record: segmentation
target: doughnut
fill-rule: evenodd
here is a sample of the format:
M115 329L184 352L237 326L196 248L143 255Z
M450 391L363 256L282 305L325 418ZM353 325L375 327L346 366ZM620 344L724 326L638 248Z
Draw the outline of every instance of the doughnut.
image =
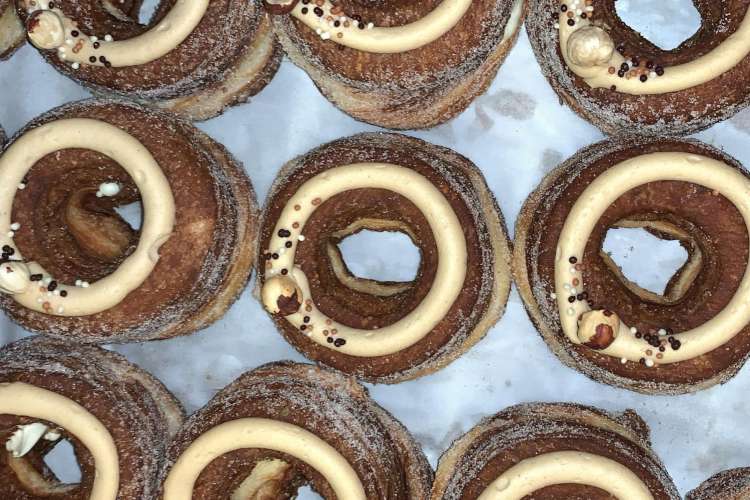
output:
M686 499L689 500L742 500L750 497L750 468L738 468L721 472L711 477L697 488L688 493Z
M14 0L0 0L0 60L6 60L22 45L26 37L26 32L14 8Z
M750 88L746 83L750 76L750 0L695 1L694 5L702 19L702 25L694 35L673 50L663 50L623 22L615 10L615 0L532 0L526 25L532 47L547 79L563 101L582 117L609 134L629 133L634 129L644 134L663 135L679 135L697 132L732 116L750 104Z
M502 315L510 289L510 244L499 208L477 166L455 152L412 138L396 134L367 133L329 143L286 164L273 184L262 215L258 254L258 296L286 340L306 357L371 382L393 383L422 376L442 368L478 342ZM410 282L387 282L359 278L349 271L337 246L343 239L362 230L402 232L420 249L421 260L414 280Z
M257 211L254 192L242 168L224 148L186 122L165 113L117 101L91 100L64 106L35 120L19 133L0 158L0 221L0 306L11 318L29 331L85 342L122 342L161 339L191 333L219 319L244 288L254 264ZM139 203L143 210L141 228L133 228L114 209Z
M280 65L282 51L273 34L269 18L257 2L244 0L160 0L150 22L145 26L137 21L143 0L18 0L29 40L57 70L97 93L109 97L121 97L164 108L194 120L204 120L222 113L225 108L245 102L268 84Z
M456 441L440 458L430 500L517 500L523 498L538 500L608 500L613 498L632 500L679 500L680 496L663 465L650 448L648 427L632 409L620 414L609 414L595 408L563 403L532 403L515 406L485 419Z
M307 485L327 500L358 500L373 499L406 500L428 498L433 473L418 444L396 419L370 399L366 389L350 378L331 370L289 362L275 362L246 373L221 391L203 408L188 418L167 451L167 463L163 471L161 500L274 499L296 498L298 488Z
M38 337L19 340L0 349L0 487L0 498L26 500L54 498L110 500L155 498L159 487L159 474L168 442L182 425L184 413L180 404L159 381L121 356L95 346L77 345L53 339ZM66 440L73 446L82 478L78 484L63 483L45 463L44 459L55 447Z
M265 0L265 5L273 15L273 26L289 58L307 73L326 98L346 113L359 120L391 129L413 129L433 127L449 120L466 109L475 98L485 92L516 40L526 12L526 0L429 0L406 2L402 0L346 0L314 2L309 0Z
M674 394L697 391L729 380L743 364L750 350L750 310L745 306L750 280L747 270L750 179L739 163L717 149L693 140L626 137L602 142L582 150L548 174L524 204L517 223L513 261L514 277L529 315L553 352L567 365L600 382L645 393ZM662 239L678 241L688 254L687 262L672 276L661 295L643 288L626 278L613 260L601 248L609 228L641 228Z

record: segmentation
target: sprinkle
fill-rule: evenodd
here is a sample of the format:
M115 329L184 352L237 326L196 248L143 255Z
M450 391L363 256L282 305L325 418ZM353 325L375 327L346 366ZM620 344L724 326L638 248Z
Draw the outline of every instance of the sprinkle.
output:
M21 190L25 189L26 185L27 184L21 183L19 183L17 187L20 191Z
M20 223L19 223L15 222L17 223L13 223L10 225L10 229L14 231L18 231L19 230L21 226Z
M623 364L623 365L627 363L628 359L624 357L620 359L621 364Z
M632 334L636 334L637 333L637 329L634 327L630 327L630 331Z
M650 368L651 367L653 367L655 363L654 362L652 359L646 359L645 361L645 365Z
M661 336L663 336L667 335L667 334L666 330L662 328L658 330L658 334Z
M113 37L110 35L108 34L104 36L104 40L108 42L112 42L113 41Z
M303 235L299 235L298 238L299 241L305 241L305 237Z

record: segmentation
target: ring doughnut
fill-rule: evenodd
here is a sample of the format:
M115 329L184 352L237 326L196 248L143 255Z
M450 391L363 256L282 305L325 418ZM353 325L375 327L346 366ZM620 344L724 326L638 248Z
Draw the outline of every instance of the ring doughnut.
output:
M0 307L27 330L88 342L120 342L166 338L191 333L217 320L245 287L254 259L257 211L252 187L240 165L220 146L190 124L140 106L109 101L87 101L64 106L37 119L20 132L0 158L0 248ZM114 209L140 203L142 226L134 230Z
M281 171L272 188L263 212L258 259L260 298L286 340L307 357L371 382L392 383L425 375L447 365L480 340L503 313L510 286L509 262L510 247L501 213L479 170L467 159L447 149L402 135L371 133L335 141L290 162ZM337 246L343 239L362 230L403 232L420 249L421 261L413 282L383 282L358 278L349 271Z
M327 369L288 362L278 362L263 366L245 374L217 394L206 406L188 419L168 450L161 499L166 500L202 499L295 498L298 487L309 485L326 500L343 499L350 500L381 499L404 500L428 498L433 473L420 448L405 428L367 396L367 391L354 380Z
M121 356L94 346L73 346L65 342L38 337L19 341L0 348L0 497L17 500L50 498L111 500L154 498L158 490L159 470L163 463L166 444L182 424L183 408L160 382ZM55 446L66 440L73 446L81 473L81 481L76 484L63 484L43 460Z
M680 496L661 462L650 449L648 426L631 410L615 416L593 408L571 404L532 403L515 406L485 419L454 443L440 459L430 500L515 500L532 497L537 500L575 499L602 500L614 498L632 500L678 500Z
M591 3L580 0L535 0L531 4L527 27L532 46L545 75L562 100L584 118L607 133L630 133L633 129L645 134L680 135L696 132L732 116L750 103L750 87L744 83L750 78L750 4L747 0L719 0L711 2L694 2L702 20L702 26L692 37L673 50L662 50L624 23L615 10L615 0L595 0Z
M8 59L24 42L26 34L25 30L18 16L14 7L14 0L0 0L0 60Z
M711 477L698 487L687 494L686 500L741 500L747 498L750 493L750 468L738 468L721 472Z
M265 0L265 5L273 13L275 30L286 52L293 62L307 72L324 95L340 109L359 120L391 129L429 128L449 120L464 110L475 98L486 90L516 40L525 15L526 0L426 0L418 2L349 0L314 2L307 0Z
M516 226L514 276L529 314L545 341L564 363L598 381L641 392L674 394L700 390L730 379L742 365L750 352L749 311L745 306L750 277L747 271L750 179L737 162L716 149L698 142L669 139L641 139L633 137L602 142L583 150L550 173L526 201ZM662 295L646 290L626 278L611 258L601 248L608 229L616 227L642 228L663 239L678 240L688 253L688 260L669 281Z
M277 71L283 53L272 32L269 18L257 2L242 0L192 0L160 1L151 21L145 26L137 22L142 0L115 1L111 0L18 0L29 40L56 69L99 94L122 97L159 106L194 120L204 120L220 114L226 107L245 102L264 87Z

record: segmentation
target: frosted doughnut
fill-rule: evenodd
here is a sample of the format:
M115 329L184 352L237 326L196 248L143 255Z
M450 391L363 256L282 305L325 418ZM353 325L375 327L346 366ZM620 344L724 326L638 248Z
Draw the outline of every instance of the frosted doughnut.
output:
M674 394L701 390L732 378L750 355L750 324L742 303L747 300L750 239L747 196L750 186L746 172L736 160L711 146L692 140L630 136L615 138L586 147L545 176L536 190L527 198L516 225L514 276L528 313L546 343L562 362L598 381L650 394ZM659 239L674 241L687 253L687 259L664 284L650 290L632 279L605 248L605 241L619 228L640 229ZM645 266L660 265L646 261Z
M0 308L28 331L89 342L117 342L163 338L191 333L219 319L245 287L255 258L256 205L252 187L241 165L220 145L177 116L131 104L109 100L92 100L67 105L38 118L22 130L0 158L0 174L6 181L0 187Z
M140 142L119 128L100 121L87 119L69 119L56 121L37 128L25 134L10 146L0 158L0 175L5 180L0 187L0 244L12 260L0 266L0 290L11 294L14 300L25 307L41 313L63 316L86 316L106 310L118 304L131 292L142 284L152 271L159 259L159 247L167 241L174 227L175 215L174 199L168 182L152 155ZM52 287L47 286L55 280L39 265L33 262L23 264L23 256L13 243L14 229L18 229L11 220L13 200L28 171L38 160L51 153L67 148L78 148L95 150L115 160L131 175L140 191L144 208L144 221L137 250L124 260L118 269L106 278L84 286L63 285Z
M609 414L594 408L562 403L534 403L514 406L485 419L453 443L440 459L430 500L499 500L583 498L594 500L614 498L625 500L675 500L679 498L676 488L648 444L648 427L631 409L621 414Z
M575 344L581 343L581 336L590 337L590 332L579 332L578 321L591 310L586 300L569 301L572 280L582 278L577 264L584 265L584 249L594 225L610 204L627 191L650 182L665 180L689 182L703 186L722 194L736 205L750 231L750 181L736 169L714 159L687 153L652 153L627 160L609 169L589 185L569 213L558 242L555 272L555 288L562 327L568 339ZM678 333L681 345L676 350L674 344L663 352L657 351L645 341L635 336L630 326L620 321L612 341L599 352L635 363L646 359L647 365L675 363L695 358L720 347L737 335L750 321L750 264L736 293L728 305L711 320L692 330ZM581 285L576 291L584 292L585 288Z
M331 169L307 181L288 202L277 223L269 247L270 254L278 254L278 258L270 260L271 268L267 270L263 293L264 306L270 313L279 313L278 301L280 296L275 292L280 280L291 280L301 291L298 310L284 316L294 327L300 329L321 346L338 349L345 354L364 357L373 357L396 353L415 344L427 335L446 314L461 291L466 273L467 256L465 239L459 222L449 203L433 184L413 170L395 165L373 163L348 165ZM379 188L393 191L411 199L424 214L435 236L439 257L438 268L432 288L421 304L404 318L393 324L375 331L350 328L328 318L313 305L310 310L299 308L311 298L307 277L301 269L294 267L296 245L304 230L306 221L316 207L337 194L360 188ZM329 342L324 330L336 331L334 343ZM288 241L293 242L290 249L284 244ZM299 227L292 227L295 221Z
M163 471L162 500L185 500L193 498L204 500L262 498L295 498L300 487L306 484L325 499L367 500L385 495L392 500L408 500L427 497L431 480L431 471L419 447L403 426L369 398L367 392L352 379L333 371L291 362L278 362L262 366L243 375L221 391L204 407L189 418L170 446L167 465Z
M686 495L686 500L744 500L750 493L750 468L744 467L722 471L712 476Z
M558 0L537 0L531 4L527 27L532 47L544 74L561 99L576 112L606 133L613 135L639 130L640 134L667 135L683 135L699 131L734 115L750 104L750 88L743 84L750 76L750 11L745 0L719 0L695 4L701 23L697 31L673 49L661 48L624 21L611 1ZM659 29L669 30L669 21Z
M499 210L480 172L474 164L454 152L408 137L395 134L361 134L322 146L288 163L277 178L262 217L259 262L259 297L283 336L306 356L369 381L392 382L427 374L450 362L481 339L502 313L509 289L508 242ZM399 232L407 236L420 251L420 262L413 280L394 282L357 277L348 267L338 246L342 240L363 230Z
M282 52L272 32L270 20L259 2L231 0L158 0L149 21L142 22L144 6L142 0L19 0L22 33L56 69L89 88L97 95L112 95L170 110L193 120L204 120L222 113L227 107L243 103L266 86L279 68ZM0 58L2 54L2 35L0 35Z
M93 346L75 346L42 337L34 337L8 344L0 349L0 487L0 497L17 500L34 500L46 498L114 500L119 499L154 498L158 487L158 476L167 443L182 423L184 412L179 403L160 382L118 354ZM46 458L64 442L73 448L75 457L66 461L66 467L75 463L80 471L80 480L67 482L48 465Z
M527 0L431 0L407 3L394 0L375 2L312 0L265 0L266 10L270 12L281 43L292 61L308 73L322 93L337 106L357 119L391 129L428 128L444 122L461 112L477 97L485 92L516 40L527 10Z

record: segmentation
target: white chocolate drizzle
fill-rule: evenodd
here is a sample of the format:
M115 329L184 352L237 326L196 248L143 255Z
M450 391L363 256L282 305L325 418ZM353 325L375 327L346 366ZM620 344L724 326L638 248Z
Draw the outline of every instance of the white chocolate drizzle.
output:
M437 40L456 26L471 6L472 0L444 0L431 12L417 21L403 26L391 27L378 27L366 22L348 17L343 11L328 0L324 0L320 6L314 1L298 3L291 12L292 15L314 30L325 40L331 40L351 48L372 53L400 53L420 48Z
M636 95L647 95L677 92L695 87L715 79L735 67L750 54L750 9L746 14L738 29L724 41L709 52L687 63L662 68L657 66L647 67L645 60L627 59L617 50L609 51L608 57L599 59L578 56L595 51L606 55L606 46L614 46L614 42L604 28L591 22L595 10L583 0L561 0L558 26L561 52L568 68L593 88L609 88L618 92Z
M48 390L25 383L17 382L13 383L0 383L0 414L4 414L28 417L55 423L77 438L89 451L94 461L95 471L90 498L100 500L116 500L119 488L119 458L116 445L111 435L105 426L85 408L69 398Z
M338 499L355 500L366 500L364 488L356 472L345 458L338 451L325 441L303 428L284 422L261 418L243 418L221 424L209 430L196 439L175 462L164 483L164 500L184 500L192 498L195 482L208 464L218 457L235 450L252 448L272 450L290 455L306 463L318 471L330 485Z
M638 156L613 166L600 175L585 189L569 212L558 241L555 265L555 291L562 328L566 337L575 344L582 344L578 329L578 319L591 310L587 301L576 296L583 291L582 265L585 265L583 253L590 235L601 216L614 201L629 190L651 182L662 181L679 181L697 184L720 193L736 206L750 232L750 181L740 171L718 160L693 154L676 152L662 152ZM622 360L640 362L650 367L660 364L676 363L698 357L724 345L750 323L750 265L746 270L735 294L725 308L707 322L691 330L673 334L662 328L655 336L658 347L646 342L636 330L620 320L616 339L605 349L597 351Z
M561 484L578 484L596 487L609 493L620 500L654 500L646 484L631 470L618 462L602 456L584 452L572 451L560 451L547 453L523 460L504 472L479 496L478 500L518 500L546 487Z
M467 272L467 253L466 240L460 223L451 205L442 193L428 179L411 169L391 164L377 163L361 163L333 168L321 173L306 181L288 201L277 222L266 253L265 280L262 293L264 306L270 313L279 313L278 303L279 291L286 289L296 290L301 307L295 313L284 316L287 321L321 346L338 349L345 354L361 357L381 356L396 353L420 341L443 319L461 293ZM408 198L425 216L434 236L438 254L437 270L430 290L421 303L406 316L395 323L376 330L355 329L341 324L325 316L315 305L305 272L294 264L297 243L304 240L303 230L308 219L318 206L333 196L347 191L362 188L379 188L389 190Z
M115 306L147 279L158 261L158 249L172 234L175 221L174 198L168 181L153 156L137 139L117 127L101 121L89 119L66 119L52 122L30 130L14 142L0 157L0 176L4 181L0 186L0 248L8 262L0 263L0 292L9 293L20 305L37 312L61 316L84 316L104 311ZM90 149L105 155L118 163L133 179L140 192L144 211L144 221L137 247L112 274L94 283L78 280L74 287L59 283L37 262L26 262L13 240L18 225L11 222L11 215L16 189L22 184L27 173L36 162L55 151L72 148ZM112 186L104 189L113 192Z
M36 47L43 50L56 50L60 59L69 63L75 70L82 65L117 67L139 66L156 60L166 55L184 42L200 23L208 8L209 0L176 0L167 15L155 26L146 32L127 40L114 41L109 34L99 36L82 33L75 21L67 16L50 0L24 0L25 6L30 16L27 28L29 38Z

